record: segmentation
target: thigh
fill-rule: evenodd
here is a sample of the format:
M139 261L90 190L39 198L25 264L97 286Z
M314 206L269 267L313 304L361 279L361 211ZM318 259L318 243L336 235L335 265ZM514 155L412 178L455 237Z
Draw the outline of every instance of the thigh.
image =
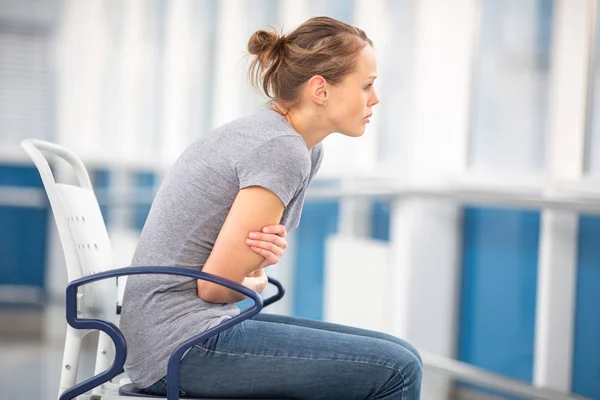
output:
M399 345L407 349L417 357L422 366L422 360L420 354L411 344L404 340L391 335L375 331L326 322L313 320L303 318L281 315L260 313L254 317L254 320L267 322L284 324L304 327L321 330L348 334L379 339L391 342Z
M291 325L252 320L247 320L210 339L203 345L193 347L181 362L180 388L190 397L243 397L250 396L268 398L321 399L341 398L348 399L419 399L421 368L416 357L404 347L391 342L374 338Z

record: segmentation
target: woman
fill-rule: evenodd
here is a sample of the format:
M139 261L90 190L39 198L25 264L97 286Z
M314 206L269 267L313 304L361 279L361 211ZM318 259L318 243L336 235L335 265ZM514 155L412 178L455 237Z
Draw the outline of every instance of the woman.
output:
M311 18L287 36L260 30L249 39L248 50L254 57L250 71L254 84L261 87L273 102L256 113L221 126L187 148L166 177L154 201L134 256L133 265L175 265L198 269L235 281L261 293L268 282L263 267L276 263L286 247L285 233L298 225L306 191L322 161L321 141L335 131L354 138L362 135L378 99L373 86L377 71L372 43L362 30L330 18ZM192 397L285 397L299 399L418 399L423 368L417 351L406 342L385 334L321 322L282 316L260 314L192 348L181 361L180 393ZM129 277L125 293L121 323L129 348L126 370L134 384L152 394L166 394L167 359L173 350L184 341L238 314L237 302L244 298L238 293L205 281L164 275Z

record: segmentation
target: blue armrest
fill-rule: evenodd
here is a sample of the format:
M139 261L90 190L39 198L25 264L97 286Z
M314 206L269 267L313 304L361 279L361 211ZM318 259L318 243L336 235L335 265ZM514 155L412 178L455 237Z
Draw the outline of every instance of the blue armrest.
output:
M70 388L61 395L59 400L70 400L110 380L121 372L127 356L127 348L125 339L121 331L112 323L96 319L78 319L77 314L77 291L79 286L103 279L127 275L150 274L161 274L185 276L204 280L221 285L254 299L254 305L232 318L183 343L171 355L168 363L167 382L168 380L167 400L179 400L179 369L181 358L187 349L259 313L263 306L263 301L260 295L252 290L227 279L214 275L186 268L157 266L158 267L133 267L121 268L90 275L70 282L66 289L66 316L68 324L76 329L96 329L104 332L111 338L115 345L115 360L109 369ZM279 300L284 294L283 286L275 279L269 278L269 282L278 287L278 293L266 300L267 305Z
M277 287L277 291L278 290L276 294L264 300L263 301L263 308L268 306L279 300L284 296L285 292L285 290L282 284L277 280L273 278L269 277L268 278L268 282L272 284Z

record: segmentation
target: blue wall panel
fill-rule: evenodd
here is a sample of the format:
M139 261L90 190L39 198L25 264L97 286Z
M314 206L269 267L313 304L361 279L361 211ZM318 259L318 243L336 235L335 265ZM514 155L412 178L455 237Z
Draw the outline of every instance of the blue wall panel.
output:
M155 186L156 182L156 174L149 172L139 172L134 174L133 180L136 188L137 189L150 190ZM147 217L151 208L151 204L139 204L134 206L132 226L137 229L141 231L145 223Z
M105 195L111 183L111 174L110 170L106 169L99 169L95 170L89 171L91 183L98 199L105 224L108 226L110 225L110 207L102 204L106 199L106 198L98 195L101 190Z
M371 221L371 238L376 240L389 241L390 239L390 219L392 203L391 201L375 201L372 206Z
M536 212L475 208L465 210L463 248L462 294L460 309L459 359L495 372L526 381L532 381L533 363L535 312L540 216Z
M323 294L325 243L326 237L336 232L338 225L339 204L335 202L306 202L304 208L300 224L297 230L296 259L295 291L293 302L293 315L306 318L321 320L323 315Z
M35 188L42 187L42 182L37 169L33 166L5 165L0 165L0 185L5 186L10 186Z
M48 223L48 208L35 208L4 206L0 206L0 285L24 285L44 288L45 280L46 243ZM32 166L0 165L0 186L8 186L34 188L44 189L36 168Z
M600 399L600 217L590 217L584 216L580 220L577 281L576 316L575 327L572 392L591 398Z

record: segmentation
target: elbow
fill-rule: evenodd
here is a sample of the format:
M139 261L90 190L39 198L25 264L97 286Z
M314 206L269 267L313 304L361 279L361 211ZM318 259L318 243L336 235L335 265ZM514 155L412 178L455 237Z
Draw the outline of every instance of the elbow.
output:
M197 287L197 293L199 298L206 302L211 303L220 303L219 298L219 289L218 285L213 284L213 283L201 280L198 280Z
M225 303L235 303L242 300L245 297L240 295L236 292L218 284L202 280L198 280L197 287L197 294L199 298L208 303L224 304Z

